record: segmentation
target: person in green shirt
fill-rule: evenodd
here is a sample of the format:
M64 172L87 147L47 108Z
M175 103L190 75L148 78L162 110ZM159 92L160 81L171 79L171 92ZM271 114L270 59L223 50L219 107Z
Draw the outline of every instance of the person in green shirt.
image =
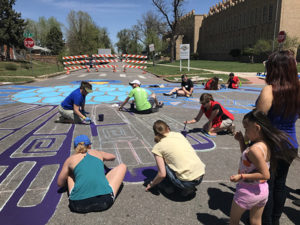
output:
M148 95L145 89L140 87L141 86L141 82L139 80L135 80L129 83L132 87L133 88L126 99L125 98L124 102L120 105L119 110L122 110L124 106L129 100L129 99L133 97L135 102L136 108L135 112L142 114L147 114L155 112L157 112L159 107L160 109L163 105L163 103L158 101L155 94L153 92L151 95L148 101ZM153 108L154 103L155 104L155 108Z

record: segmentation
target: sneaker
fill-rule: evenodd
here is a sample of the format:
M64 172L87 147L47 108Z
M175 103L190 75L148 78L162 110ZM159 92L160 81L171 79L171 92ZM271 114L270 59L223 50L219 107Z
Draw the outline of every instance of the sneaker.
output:
M163 93L164 96L171 96L173 94L169 93Z
M80 122L82 123L81 124L87 125L91 125L89 124L92 123L84 120Z

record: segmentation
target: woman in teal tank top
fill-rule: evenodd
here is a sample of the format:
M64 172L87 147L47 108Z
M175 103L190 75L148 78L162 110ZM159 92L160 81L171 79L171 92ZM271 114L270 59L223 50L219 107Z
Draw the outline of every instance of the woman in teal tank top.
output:
M100 211L106 210L112 206L114 199L124 178L126 171L126 164L121 164L111 170L106 175L105 173L103 161L111 161L115 159L115 155L108 153L91 149L91 143L89 139L86 135L79 135L74 140L75 154L67 158L58 177L57 184L61 187L68 185L69 195L69 206L71 211L81 213Z

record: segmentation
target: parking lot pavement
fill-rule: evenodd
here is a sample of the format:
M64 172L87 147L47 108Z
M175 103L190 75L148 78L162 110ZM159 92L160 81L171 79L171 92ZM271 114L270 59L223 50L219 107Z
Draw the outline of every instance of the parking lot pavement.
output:
M229 177L237 171L240 154L238 144L231 135L225 135L209 138L196 130L207 121L204 117L198 123L186 126L187 137L206 166L206 173L203 181L197 188L196 195L188 198L182 198L178 194L168 195L162 191L145 192L143 184L146 179L154 176L157 170L151 151L154 144L152 126L154 121L160 119L166 121L170 126L171 130L180 132L184 129L183 121L194 118L200 109L199 96L205 92L202 85L196 85L192 98L172 98L161 95L178 84L169 84L150 74L145 74L136 70L128 70L127 73L105 70L97 73L80 71L25 85L8 85L0 87L1 102L0 107L0 143L2 147L0 151L0 216L1 224L10 225L23 224L159 224L226 224L228 221L231 203L236 185L229 181ZM56 183L57 175L64 161L73 151L72 139L79 134L87 134L91 139L93 148L113 153L118 156L115 162L105 163L110 168L122 162L127 164L128 168L123 187L112 208L107 211L99 213L79 214L71 213L68 207L67 192L60 193ZM93 85L94 92L87 99L87 111L94 122L90 125L78 125L53 123L58 118L57 106L67 94L78 86L81 80L89 80ZM230 90L210 91L214 98L234 114L237 130L242 130L241 122L244 114L251 110L262 86L244 85L238 90ZM118 112L118 103L124 100L130 90L128 82L138 78L149 93L154 92L165 105L159 112L148 115L137 115L130 112ZM300 161L295 161L291 166L287 182L289 193L281 220L281 224L295 224L300 221L298 208L292 204L292 200L299 198L295 191L299 187L300 179L298 175ZM98 114L104 114L104 121L98 121ZM242 218L242 224L247 224L247 214ZM297 130L299 130L300 123L296 122Z

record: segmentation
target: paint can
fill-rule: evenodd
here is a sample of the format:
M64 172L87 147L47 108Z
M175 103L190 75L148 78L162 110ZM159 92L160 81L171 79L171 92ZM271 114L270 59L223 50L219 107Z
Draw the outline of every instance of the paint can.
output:
M101 121L105 120L104 119L104 114L99 114L98 116L98 120Z

